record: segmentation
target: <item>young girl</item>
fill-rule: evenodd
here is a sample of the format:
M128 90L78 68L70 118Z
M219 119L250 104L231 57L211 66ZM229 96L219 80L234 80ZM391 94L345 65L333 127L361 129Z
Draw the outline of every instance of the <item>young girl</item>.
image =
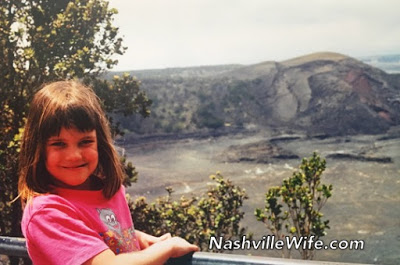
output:
M126 264L162 264L171 257L176 257L198 250L198 247L178 237L172 237L168 234L158 237L154 237L134 229L122 184L123 170L113 145L108 123L98 99L92 90L75 81L61 81L46 85L36 94L31 104L22 142L20 160L19 192L25 206L22 222L22 230L27 242L28 252L34 264Z

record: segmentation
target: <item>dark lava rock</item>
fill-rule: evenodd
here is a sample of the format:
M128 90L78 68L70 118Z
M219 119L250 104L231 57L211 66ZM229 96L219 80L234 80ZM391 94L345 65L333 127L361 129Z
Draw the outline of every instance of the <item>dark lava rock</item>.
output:
M241 145L234 145L229 147L221 154L216 158L219 160L225 162L244 162L265 163L269 163L277 159L299 159L299 156L274 144L267 140L258 142Z
M335 153L327 155L327 158L338 159L349 160L353 160L369 162L388 163L393 163L393 161L391 157L374 157L361 155L357 155L345 153Z

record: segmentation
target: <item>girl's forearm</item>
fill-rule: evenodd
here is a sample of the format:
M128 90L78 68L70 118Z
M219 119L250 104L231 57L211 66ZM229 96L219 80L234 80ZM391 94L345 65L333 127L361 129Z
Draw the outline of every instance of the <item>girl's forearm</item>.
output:
M110 265L108 264L117 265L161 265L165 263L169 258L174 257L178 257L186 254L190 252L198 251L198 247L189 243L181 238L175 237L154 244L143 250L135 252L127 253L116 255L109 249L97 255L84 264L87 265Z
M126 253L115 256L115 261L111 264L120 265L134 264L141 265L162 265L171 257L172 253L172 248L170 245L160 242L149 247L141 251L134 252L130 253Z

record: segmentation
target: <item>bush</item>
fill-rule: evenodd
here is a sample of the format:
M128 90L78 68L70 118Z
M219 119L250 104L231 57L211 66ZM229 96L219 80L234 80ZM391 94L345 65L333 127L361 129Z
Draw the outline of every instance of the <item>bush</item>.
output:
M271 187L266 194L265 205L264 210L258 209L255 210L255 215L259 221L263 222L270 231L278 238L284 237L283 226L289 235L296 236L297 238L304 237L310 238L312 235L316 241L326 234L326 229L329 229L329 220L322 221L323 214L320 211L325 204L329 197L331 197L332 185L321 184L321 177L326 165L325 159L321 159L318 154L314 153L309 159L304 158L299 171L294 172L291 178L284 180L280 187ZM300 249L299 250L303 259L314 259L314 249ZM290 256L290 251L284 250L287 253L282 253L283 256Z
M220 236L227 240L244 235L246 229L240 226L240 222L244 216L244 212L240 210L244 201L247 197L245 190L235 185L230 180L225 180L221 174L218 173L209 177L217 183L208 189L205 195L199 198L189 198L182 197L177 201L172 200L171 195L173 192L171 188L167 188L168 196L157 198L156 202L148 203L144 197L140 197L134 201L127 195L129 205L136 229L157 236L170 232L173 236L179 236L199 246L203 251L208 249L210 236ZM217 252L221 250L211 250Z

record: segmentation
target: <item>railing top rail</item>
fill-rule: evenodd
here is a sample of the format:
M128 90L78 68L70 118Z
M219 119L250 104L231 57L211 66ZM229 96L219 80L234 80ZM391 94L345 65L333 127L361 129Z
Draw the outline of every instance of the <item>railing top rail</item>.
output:
M29 257L27 252L25 239L23 238L0 236L0 254L11 256L25 257Z
M212 253L206 252L197 252L193 254L192 263L183 263L181 264L204 265L242 265L259 265L257 264L266 265L317 265L315 264L324 265L360 265L362 264L348 263L338 262L320 261L316 261L293 259L274 258L268 257L254 256L230 254Z
M358 265L354 263L346 263L322 261L314 261L304 260L288 259L274 258L255 256L228 254L201 252L197 252L192 255L187 255L179 258L171 259L167 262L167 265L306 265L314 265L318 264L323 265ZM0 236L0 254L11 256L25 257L29 257L27 252L25 239L23 238Z

